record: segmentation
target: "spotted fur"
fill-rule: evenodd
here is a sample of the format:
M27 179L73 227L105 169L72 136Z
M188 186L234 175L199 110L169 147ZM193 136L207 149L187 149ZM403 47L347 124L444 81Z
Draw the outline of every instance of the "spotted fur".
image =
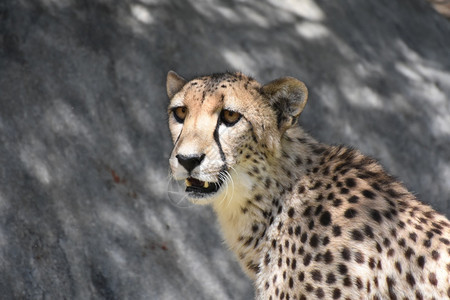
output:
M306 102L307 91L302 83L292 78L283 78L262 86L254 80L239 73L226 73L197 78L188 82L172 72L168 75L167 88L171 103L169 109L169 123L175 146L170 159L173 176L177 179L192 177L205 182L223 182L217 192L190 199L196 203L213 205L226 241L249 277L254 280L257 299L400 299L450 299L450 222L442 215L420 202L400 183L386 173L376 161L363 155L359 151L340 146L330 146L319 143L294 125ZM192 170L188 171L176 160L178 155L204 155L204 159ZM242 115L241 119L233 126L226 126L219 120L223 109L232 110ZM173 107L185 106L188 112L183 124L173 119Z

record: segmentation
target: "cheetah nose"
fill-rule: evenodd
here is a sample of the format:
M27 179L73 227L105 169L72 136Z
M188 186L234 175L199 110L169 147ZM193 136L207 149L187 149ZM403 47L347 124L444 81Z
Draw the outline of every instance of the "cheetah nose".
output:
M205 154L198 155L194 155L186 156L181 154L177 154L176 157L177 158L179 163L190 173L191 173L191 171L201 163L205 156Z

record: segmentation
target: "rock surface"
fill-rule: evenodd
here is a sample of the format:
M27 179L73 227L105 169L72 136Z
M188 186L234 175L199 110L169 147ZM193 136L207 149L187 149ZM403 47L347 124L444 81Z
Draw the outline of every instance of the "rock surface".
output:
M286 75L294 76L306 82L310 90L310 100L301 119L301 125L322 142L349 144L376 158L423 200L450 217L450 22L433 10L427 2L418 0L341 1L307 0L234 1L118 0L1 0L0 8L0 298L6 299L251 299L253 287L222 242L213 213L208 207L193 207L176 194L177 186L169 182L167 161L171 148L166 119L165 75L170 68L189 78L199 74L238 69L264 82Z

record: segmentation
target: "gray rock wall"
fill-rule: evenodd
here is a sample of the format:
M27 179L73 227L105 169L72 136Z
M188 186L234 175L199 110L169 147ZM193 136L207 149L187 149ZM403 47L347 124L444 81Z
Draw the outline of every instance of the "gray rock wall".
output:
M230 1L122 0L1 0L0 5L0 299L251 299L253 288L222 242L213 213L208 207L193 207L176 193L177 186L169 181L167 160L171 147L166 120L165 74L172 68L186 77L213 72L239 69L264 82L285 75L299 77L310 87L310 100L301 119L301 125L322 142L351 145L376 158L424 201L450 217L450 22L431 9L428 3L420 0L336 1L310 0Z

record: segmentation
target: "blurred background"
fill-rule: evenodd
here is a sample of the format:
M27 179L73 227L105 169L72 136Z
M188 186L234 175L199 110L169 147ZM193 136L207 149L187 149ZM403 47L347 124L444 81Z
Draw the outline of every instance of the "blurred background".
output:
M167 160L171 150L166 113L165 75L172 69L187 78L227 70L241 70L263 83L287 75L299 78L309 86L310 98L299 123L312 135L325 143L350 145L376 158L422 200L450 217L450 21L446 17L446 2L418 0L337 1L309 0L220 1L208 0L0 0L0 299L252 299L253 288L222 241L214 215L211 208L192 206L170 191L177 190L169 181Z

